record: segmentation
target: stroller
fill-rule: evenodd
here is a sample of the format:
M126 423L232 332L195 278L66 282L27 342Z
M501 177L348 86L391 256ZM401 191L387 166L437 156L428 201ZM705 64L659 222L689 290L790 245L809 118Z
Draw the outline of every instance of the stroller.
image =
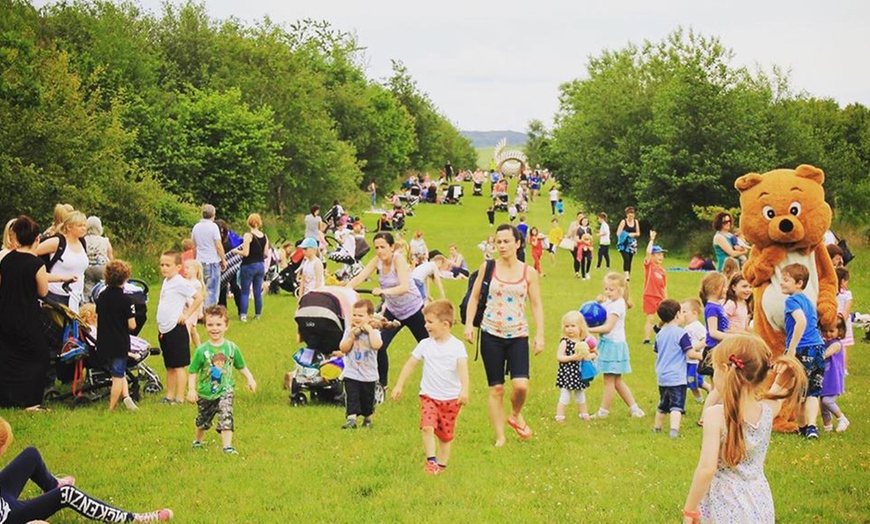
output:
M482 196L483 185L483 181L479 180L475 180L473 183L473 191L472 195L475 196Z
M460 200L463 195L463 189L461 185L455 184L448 187L444 197L443 203L448 204L461 204Z
M304 258L304 253L302 249L298 247L302 240L296 242L296 248L288 261L287 266L279 271L276 277L271 280L269 286L269 292L275 294L282 289L288 293L295 294L298 289L298 284L297 275Z
M326 256L331 260L345 265L345 267L337 271L334 275L342 282L347 282L359 273L363 268L362 260L371 249L364 237L360 236L355 237L355 248L353 256L344 249L333 236L327 238L327 243L332 250Z
M288 373L286 382L290 391L290 404L296 406L308 405L309 400L317 400L343 405L345 399L343 389L342 374L344 367L343 357L332 357L332 353L337 350L342 339L349 330L352 305L357 301L357 293L351 289L334 286L329 286L311 292L300 298L295 317L300 337L306 345L294 354L295 369Z
M494 196L494 203L493 203L495 211L502 211L507 212L508 208L508 195L505 193L499 193Z

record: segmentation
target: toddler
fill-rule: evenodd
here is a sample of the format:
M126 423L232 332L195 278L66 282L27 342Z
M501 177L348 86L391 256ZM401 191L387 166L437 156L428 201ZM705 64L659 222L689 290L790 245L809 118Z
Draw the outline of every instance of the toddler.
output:
M379 330L372 326L372 316L374 312L374 305L370 300L362 299L353 304L351 324L352 328L349 336L344 337L340 343L338 355L345 356L344 385L346 400L346 420L341 429L357 429L357 417L363 416L362 427L371 427L374 409L376 385L379 377L376 352L384 345Z
M684 328L689 335L693 349L701 355L706 343L707 331L699 319L702 314L703 306L699 298L691 298L684 301L681 306L684 324ZM702 388L709 393L712 387L709 381L704 381L704 376L697 372L700 359L687 354L687 385L697 403L703 403L704 399L701 392Z
M825 371L821 394L821 410L825 431L833 431L832 421L835 416L837 420L836 432L845 432L850 423L836 403L837 396L845 393L844 380L845 373L844 354L844 345L842 340L846 332L846 323L842 315L839 315L836 330L825 330L824 335L826 345L825 358Z
M194 259L189 259L183 263L184 274L186 279L196 291L202 293L205 288L203 269L202 263ZM199 347L201 340L196 326L203 315L203 307L201 303L198 308L190 315L185 323L194 346Z
M557 359L559 363L556 381L556 387L560 389L560 396L556 408L555 420L560 423L565 421L565 411L573 394L578 408L578 417L585 421L590 419L588 412L584 390L589 387L591 379L584 379L581 367L581 362L585 361L590 363L598 354L588 346L586 339L589 335L587 325L583 316L579 311L570 311L562 317L562 337L557 350Z
M658 306L657 313L663 325L656 336L654 349L657 354L655 366L660 399L654 422L654 432L661 432L666 413L670 418L670 426L669 437L674 438L679 437L679 430L682 416L685 412L685 401L687 385L686 371L687 367L687 357L700 358L701 354L694 350L690 336L680 325L683 320L680 303L671 299L665 299Z

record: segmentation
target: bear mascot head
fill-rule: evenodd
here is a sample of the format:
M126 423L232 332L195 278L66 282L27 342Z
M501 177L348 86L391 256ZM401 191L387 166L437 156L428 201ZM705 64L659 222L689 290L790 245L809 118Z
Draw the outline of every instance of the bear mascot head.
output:
M824 234L830 227L832 212L826 201L823 186L825 176L823 171L810 165L801 165L794 169L778 169L762 174L750 173L736 179L735 187L740 193L741 214L740 227L745 237L752 245L750 256L743 268L743 275L754 288L754 307L753 324L755 333L767 342L775 357L784 354L786 341L784 303L786 298L781 289L781 268L792 263L799 263L807 267L809 275L804 292L811 301L816 304L820 323L825 327L835 327L837 318L837 276L823 241ZM779 431L795 431L794 413L780 413L774 427Z

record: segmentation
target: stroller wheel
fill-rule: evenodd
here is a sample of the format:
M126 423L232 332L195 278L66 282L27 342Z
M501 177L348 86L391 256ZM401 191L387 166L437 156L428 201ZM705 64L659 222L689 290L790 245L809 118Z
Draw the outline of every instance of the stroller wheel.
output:
M299 393L292 395L290 399L291 406L304 406L308 404L308 400L304 393L299 392Z
M375 392L374 396L375 404L381 404L384 402L386 393L386 388L379 383L375 387Z
M147 394L154 394L159 393L162 389L162 385L158 383L149 381L144 388L144 392Z

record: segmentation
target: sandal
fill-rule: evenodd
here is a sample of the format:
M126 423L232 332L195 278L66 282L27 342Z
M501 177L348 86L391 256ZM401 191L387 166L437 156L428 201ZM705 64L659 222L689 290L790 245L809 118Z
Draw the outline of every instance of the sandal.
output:
M516 432L519 438L525 440L530 440L533 436L533 432L526 422L522 428L515 420L509 417L507 420L508 425L510 425Z

